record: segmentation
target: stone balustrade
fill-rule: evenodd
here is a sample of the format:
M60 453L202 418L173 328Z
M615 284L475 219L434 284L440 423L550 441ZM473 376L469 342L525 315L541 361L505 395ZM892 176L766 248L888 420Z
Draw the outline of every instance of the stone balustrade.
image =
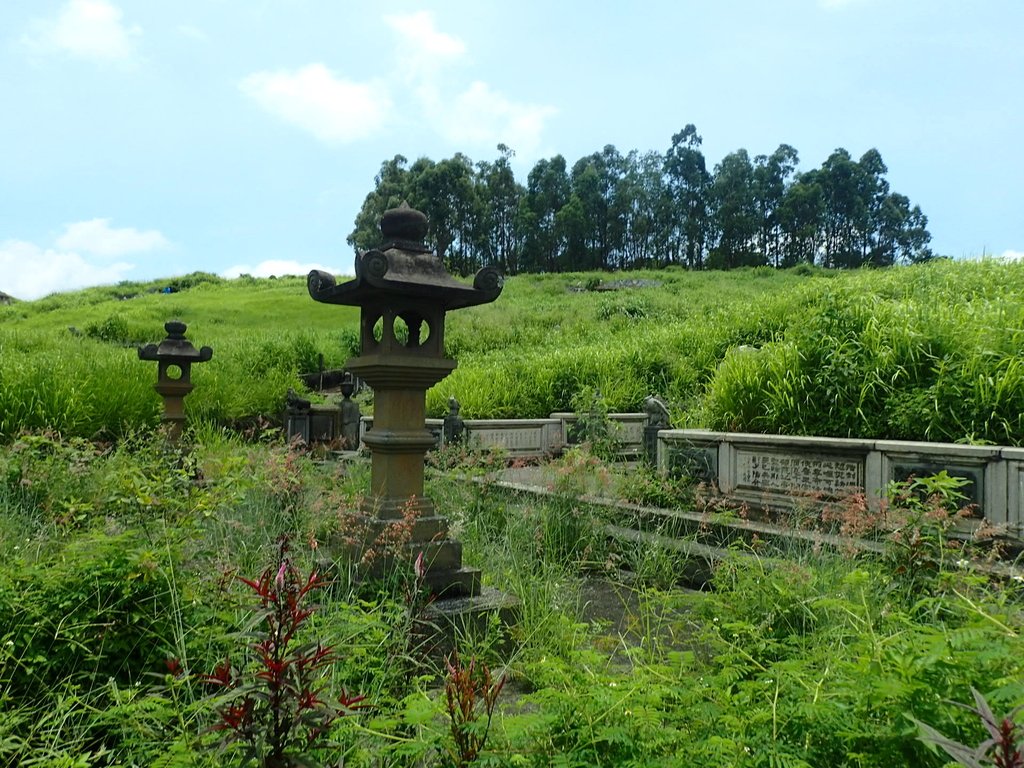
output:
M725 497L781 512L803 505L837 501L857 493L864 496L870 508L877 508L890 482L945 472L969 481L961 490L978 517L1005 527L1010 534L1024 537L1024 448L899 441L811 437L668 429L657 431L657 466L662 473L684 475L715 486ZM465 431L470 448L501 451L512 458L540 459L558 454L577 441L573 428L578 416L572 413L554 413L547 419L465 420ZM619 455L626 460L643 457L643 432L647 417L642 413L615 413L608 416L619 443ZM435 437L437 447L443 446L443 419L426 419L426 427ZM372 417L362 417L362 433L372 427Z
M579 440L573 428L578 418L575 413L553 413L550 418L532 419L512 419L464 420L464 426L468 447L479 450L499 450L514 458L538 459L560 454L566 446L576 444ZM617 444L620 457L624 459L637 459L643 455L643 428L648 421L645 413L613 413L608 415L611 433ZM444 444L443 419L426 419L425 426L435 437L435 448ZM372 428L373 417L363 417L361 435Z
M790 510L803 503L837 501L854 494L862 494L871 508L877 508L890 483L944 472L969 481L961 490L977 517L1006 528L1009 534L1020 536L1024 530L1024 448L899 441L831 438L716 432L700 430L661 430L658 434L658 467L663 473L688 476L715 485L725 497L771 509Z

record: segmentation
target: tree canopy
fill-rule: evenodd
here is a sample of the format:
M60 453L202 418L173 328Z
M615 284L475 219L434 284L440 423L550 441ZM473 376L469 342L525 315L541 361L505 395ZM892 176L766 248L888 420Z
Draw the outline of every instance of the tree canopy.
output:
M885 176L888 170L877 149L870 149L855 161L847 149L837 148L819 167L798 173L798 150L784 143L771 153L752 157L744 148L731 152L709 171L697 128L690 123L673 136L666 153L629 151L626 155L610 144L570 165L562 155L537 160L522 184L512 170L513 150L502 144L495 159L475 163L461 153L437 162L421 157L411 164L400 154L383 163L347 240L358 252L379 244L378 222L384 211L405 201L426 213L430 222L429 242L452 272L467 275L486 265L497 266L507 274L662 267L673 264L692 269L756 266L788 267L801 263L840 268L915 262L932 258L926 215L904 195L891 191Z

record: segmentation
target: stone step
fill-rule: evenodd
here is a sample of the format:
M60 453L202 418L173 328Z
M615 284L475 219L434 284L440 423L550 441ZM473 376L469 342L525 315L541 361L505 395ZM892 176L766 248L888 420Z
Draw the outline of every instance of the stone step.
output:
M447 519L440 515L432 515L415 519L410 530L402 530L404 525L401 521L389 520L379 520L361 515L352 515L347 519L348 535L356 544L364 549L380 547L383 542L406 540L413 542L423 542L424 546L431 542L447 540L449 527Z
M481 593L481 570L469 567L462 567L454 570L428 570L423 580L425 588L435 597L444 599L475 596Z
M512 627L519 621L520 603L517 598L489 587L483 587L478 592L472 595L439 599L430 603L417 620L414 630L420 638L418 653L440 664L466 639L484 635L489 630L492 617L496 616L503 627ZM500 649L509 653L512 649L510 636L506 633Z
M411 542L407 547L413 562L422 552L424 565L428 574L435 571L441 572L454 571L462 568L462 543L456 540L447 539L439 541Z
M750 553L739 550L734 551L708 545L690 539L673 537L622 526L607 524L603 528L607 535L617 542L663 548L678 553L684 557L678 579L680 585L696 589L706 588L717 564L728 557L753 557Z
M878 553L884 551L884 545L879 542L840 536L810 529L802 529L792 526L782 526L762 521L746 520L727 514L701 513L649 507L626 503L603 502L599 505L612 509L615 522L646 531L670 536L694 539L715 547L727 547L740 543L749 546L764 544L786 551L801 547L848 552L851 548Z

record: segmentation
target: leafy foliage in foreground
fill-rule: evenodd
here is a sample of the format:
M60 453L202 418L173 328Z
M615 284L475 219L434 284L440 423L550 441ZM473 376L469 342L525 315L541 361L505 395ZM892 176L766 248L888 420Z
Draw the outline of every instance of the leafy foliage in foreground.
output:
M436 475L429 490L465 544L467 561L483 564L487 580L522 600L520 622L506 634L496 624L462 635L457 643L460 657L495 675L476 679L467 664L430 667L411 658L409 596L400 588L355 588L339 578L321 588L316 612L304 614L296 649L332 648L311 688L322 701L367 705L338 719L308 747L309 761L350 766L417 766L465 762L495 766L601 765L806 766L941 766L941 757L920 740L914 718L962 744L981 744L987 734L976 716L950 702L968 700L973 686L998 712L1024 703L1024 649L1021 584L988 582L951 560L910 579L899 547L888 558L834 557L796 549L783 561L766 551L741 551L719 564L711 592L696 595L665 587L681 563L612 549L600 534L601 519L577 497L600 479L600 466L579 454L558 467L551 503L520 499L492 486ZM269 596L280 582L302 589L306 580L289 582L274 542L287 533L295 572L308 574L330 560L327 541L366 484L365 470L353 466L345 473L279 446L245 445L211 430L203 446L183 454L141 437L115 448L36 434L0 450L0 763L43 766L204 766L244 764L241 749L218 750L220 713L259 688L243 689L235 699L211 698L202 677L228 658L244 679L269 681L264 662L238 634L265 624L266 610L252 608L252 583ZM625 608L617 621L590 618L582 600L596 576L621 592ZM609 569L625 559L644 563L633 582L616 582Z

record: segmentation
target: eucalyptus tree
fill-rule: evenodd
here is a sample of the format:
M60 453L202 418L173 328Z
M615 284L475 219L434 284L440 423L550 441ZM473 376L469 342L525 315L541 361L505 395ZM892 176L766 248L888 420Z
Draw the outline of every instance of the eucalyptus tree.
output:
M634 150L623 158L622 172L613 189L610 207L610 238L612 245L612 266L622 269L633 268L646 268L664 266L667 249L668 235L673 210L667 191L663 172L664 158L657 152L648 152L641 155Z
M356 217L353 230L347 237L347 241L357 253L375 247L380 244L379 222L384 212L399 205L404 201L411 202L410 170L407 168L408 160L400 154L384 162L374 180L374 189L368 193Z
M927 218L917 205L911 207L909 199L904 195L897 193L890 193L882 200L876 215L875 247L869 255L869 262L878 266L885 266L895 263L913 263L928 260L934 256L928 246L931 236L927 229Z
M524 236L519 226L519 210L524 193L523 187L516 180L510 163L515 152L503 144L498 144L499 157L493 162L478 162L476 172L478 196L481 208L481 217L478 242L484 261L496 266L509 275L516 274L520 268L519 260Z
M565 207L559 213L563 220L563 228L567 235L566 250L566 261L575 269L599 269L607 267L608 213L608 201L603 189L602 171L592 155L581 159L574 164L570 174L571 196Z
M780 210L787 188L798 163L798 152L788 144L782 144L770 155L759 155L754 158L753 183L754 202L757 210L758 224L758 240L757 247L766 263L779 267L784 260L783 234Z
M834 151L822 165L818 178L824 194L823 266L846 268L859 266L862 261L862 246L864 231L869 221L869 202L864 192L868 188L864 169L852 158L847 150L840 148Z
M453 157L434 163L422 157L411 169L411 185L416 207L427 215L429 223L429 239L439 257L444 259L450 270L466 276L479 266L475 245L481 212L472 162L464 154L456 153Z
M903 218L902 225L896 240L896 260L916 263L931 260L936 256L929 246L931 235L927 228L928 220L918 205L914 205ZM893 204L905 211L909 201L901 195L905 202Z
M681 131L673 135L671 145L665 156L664 167L667 188L676 213L669 224L668 247L671 260L678 262L685 258L686 265L695 269L703 267L703 261L710 230L709 203L711 176L707 171L705 158L700 148L702 141L693 124L687 124Z
M616 185L623 173L624 159L613 145L606 145L601 151L582 158L574 164L570 177L573 193L580 201L585 219L583 247L585 251L583 261L590 269L607 269L612 265L613 252L619 244L613 240L612 200Z
M926 216L904 196L891 192L880 152L871 148L856 162L844 148L837 149L816 169L797 175L798 153L792 146L783 143L771 154L750 158L745 149L728 154L709 174L696 128L690 123L672 137L672 145L664 157L655 152L621 154L612 144L577 161L569 171L563 155L538 161L528 174L525 188L517 182L511 166L512 150L499 144L497 160L474 164L462 153L436 163L425 156L411 164L400 154L382 164L347 241L358 251L378 245L378 223L383 212L405 200L427 214L430 224L428 241L454 271L465 275L488 263L507 272L660 267L673 262L694 268L768 264L781 268L802 262L831 267L854 267L867 263L879 266L931 258Z
M568 223L566 215L559 221L556 214L569 202L571 191L564 157L558 154L554 158L538 160L528 175L526 194L524 200L526 209L520 220L527 227L523 255L523 271L557 272L559 265L559 256L565 245L565 234Z
M877 149L873 148L864 153L857 163L861 172L858 180L860 185L859 193L863 204L863 218L860 224L860 263L875 263L879 265L887 265L893 263L894 254L891 248L884 248L879 241L879 231L881 223L882 208L889 194L889 184L884 177L888 170Z
M787 267L800 263L814 264L819 254L824 226L825 204L824 192L819 181L820 171L813 170L799 175L786 189L778 209L779 226L783 243L781 260L778 266Z
M761 257L756 248L756 240L759 228L758 214L754 191L754 169L746 149L740 149L729 154L716 166L711 189L711 200L717 241L709 257L709 266L728 268L761 264Z
M591 227L584 204L576 192L571 192L567 201L558 210L555 215L555 229L560 250L555 257L555 270L560 271L582 271L596 268L588 259L587 237Z

